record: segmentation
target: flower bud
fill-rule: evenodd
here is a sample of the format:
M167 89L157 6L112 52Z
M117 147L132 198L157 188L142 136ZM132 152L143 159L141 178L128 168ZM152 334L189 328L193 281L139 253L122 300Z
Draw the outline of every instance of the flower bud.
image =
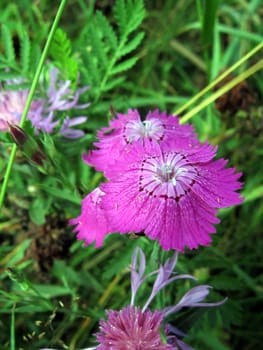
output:
M43 166L44 164L44 160L46 160L46 157L42 151L41 151L37 142L21 128L17 125L8 123L10 133L12 138L17 145L19 147L20 147L23 152L27 158L35 164L39 166Z
M7 122L8 124L10 133L12 138L17 145L21 147L25 144L28 138L28 136L23 129L19 127L19 126L15 124L11 124L8 122Z

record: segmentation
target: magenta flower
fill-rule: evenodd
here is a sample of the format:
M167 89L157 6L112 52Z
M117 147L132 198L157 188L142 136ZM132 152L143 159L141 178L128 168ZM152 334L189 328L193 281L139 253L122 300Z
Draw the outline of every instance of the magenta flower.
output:
M165 250L174 249L180 251L184 251L185 246L191 249L196 248L200 245L208 245L211 241L210 234L215 232L214 224L218 223L219 219L215 216L218 208L222 208L241 203L242 199L236 191L242 186L237 180L242 173L235 174L235 168L225 168L227 161L223 159L213 160L216 150L208 144L191 149L182 149L178 146L168 147L161 147L157 144L153 144L147 147L137 144L132 147L127 154L107 170L107 176L109 181L100 187L105 194L101 205L110 221L111 231L124 234L130 232L144 232L150 239L157 240Z
M88 155L84 155L83 158L88 164L94 166L99 171L104 171L112 164L128 151L132 143L137 142L143 144L153 143L168 144L175 144L179 143L181 147L188 148L195 144L199 143L196 138L191 125L180 125L177 117L170 115L168 115L164 112L161 113L157 110L148 113L145 120L143 122L137 110L129 110L127 114L118 114L116 118L111 120L109 127L101 129L98 133L99 141L93 144L99 149L90 151Z
M96 347L97 350L131 350L135 349L140 350L149 349L156 350L194 350L179 338L185 335L181 331L165 323L165 318L169 315L178 311L183 307L211 307L223 304L226 300L216 303L201 303L209 293L210 286L201 286L192 288L181 300L178 305L168 307L163 310L159 310L151 311L148 307L151 302L161 289L178 279L183 279L187 278L194 279L191 275L172 275L178 256L176 252L171 259L169 259L156 271L151 272L147 275L144 275L146 265L144 253L140 248L136 248L132 260L131 280L132 294L131 305L125 307L119 311L111 310L107 312L107 320L100 320L100 329L96 336L99 346ZM142 309L134 306L135 297L140 286L153 275L157 275L150 295Z
M211 234L216 232L214 225L220 222L216 215L218 209L241 203L243 199L235 191L241 188L241 184L238 180L242 173L235 173L235 168L225 168L227 161L223 159L214 160L217 148L206 143L201 146L190 126L180 126L176 118L157 111L148 114L145 122L141 122L138 112L130 110L127 115L120 115L109 124L112 129L104 129L98 132L100 140L96 145L100 148L84 156L84 160L93 165L99 170L103 170L108 181L99 187L104 194L101 198L100 204L92 202L93 207L86 208L84 201L81 216L69 223L78 225L74 231L80 232L79 236L88 244L93 240L97 241L96 246L100 246L106 234L117 232L124 234L133 232L137 233L144 232L151 240L158 240L164 250L174 249L183 252L186 246L191 249L209 245L211 241ZM93 214L96 210L95 206L99 207L99 212L107 222L103 230L98 229L95 233L93 227L100 226ZM88 225L90 219L93 225Z

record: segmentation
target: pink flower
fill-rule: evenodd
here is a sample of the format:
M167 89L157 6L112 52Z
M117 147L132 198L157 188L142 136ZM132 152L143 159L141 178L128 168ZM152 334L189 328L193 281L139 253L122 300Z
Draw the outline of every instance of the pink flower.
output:
M107 312L108 320L100 320L100 331L97 335L97 340L100 344L97 348L97 350L135 350L133 349L142 350L168 350L173 348L168 344L163 344L160 334L161 324L163 320L163 313L160 311L153 311L148 310L143 313L139 308L128 306L119 311L111 310Z
M100 246L105 235L114 232L124 234L133 232L137 233L144 232L151 240L158 240L164 250L174 249L183 252L186 246L191 249L209 245L211 241L211 234L216 232L214 225L220 222L216 216L218 208L223 208L241 203L242 199L236 191L241 188L241 184L238 180L242 173L235 173L235 168L225 168L227 161L223 159L214 160L217 148L206 143L201 146L190 126L179 126L177 118L156 111L148 113L145 122L141 122L138 112L130 110L127 115L120 115L110 123L111 130L103 129L98 133L100 140L96 145L100 148L84 156L84 160L95 166L97 170L103 170L108 181L100 186L103 195L97 209L107 223L102 230L90 231L95 225L94 214L97 204L93 203L92 209L83 202L83 207L81 217L82 225L78 225L75 231L80 232L79 236L87 242L97 241L96 246ZM90 219L93 225L88 225ZM70 224L76 223L73 219Z
M24 90L14 91L11 90L7 91L2 90L0 93L0 131L6 131L9 129L8 124L19 124L28 96L28 90ZM31 105L29 112L28 117L34 119L32 118L42 119L41 114L43 105L41 100L34 100Z
M108 182L100 187L105 193L101 205L110 221L112 233L116 231L124 234L130 232L144 232L151 240L158 240L164 250L174 249L180 251L184 251L185 246L191 249L196 248L200 245L208 245L211 241L210 233L215 233L214 225L220 221L216 217L217 209L241 203L242 199L235 191L241 187L241 183L237 181L241 173L234 174L235 168L224 169L227 161L223 159L213 160L216 149L207 144L191 149L182 149L178 146L168 147L161 147L157 144L152 144L148 147L137 144L132 147L126 155L107 170Z
M90 244L94 241L96 242L95 247L99 247L102 245L104 237L109 231L108 222L104 212L100 207L102 196L103 198L104 194L100 189L101 188L97 188L84 198L82 205L82 212L80 216L76 218L69 221L69 225L77 225L74 230L74 231L78 232L77 238L80 240L84 240L86 245Z
M105 171L113 162L126 153L129 149L132 143L137 142L141 144L153 143L168 144L176 144L180 143L180 146L188 148L195 144L199 143L196 138L191 125L179 125L178 118L172 115L168 115L164 112L159 112L159 110L151 111L147 114L146 118L143 122L138 112L139 111L130 109L127 114L118 114L116 118L111 120L109 127L101 129L98 133L99 141L93 144L99 149L97 150L90 151L88 155L84 155L83 158L88 164L94 166L99 171Z

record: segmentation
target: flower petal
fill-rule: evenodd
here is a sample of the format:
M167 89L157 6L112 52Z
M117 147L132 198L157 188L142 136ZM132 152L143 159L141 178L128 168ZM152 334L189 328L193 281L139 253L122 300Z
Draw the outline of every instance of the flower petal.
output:
M101 209L100 205L101 199L105 194L99 188L95 188L89 195L85 197L82 203L82 211L80 216L76 218L69 221L69 225L77 225L74 231L78 232L77 239L85 241L85 245L88 245L95 241L95 248L102 246L105 235L109 232L109 228L108 221L105 215L105 212Z

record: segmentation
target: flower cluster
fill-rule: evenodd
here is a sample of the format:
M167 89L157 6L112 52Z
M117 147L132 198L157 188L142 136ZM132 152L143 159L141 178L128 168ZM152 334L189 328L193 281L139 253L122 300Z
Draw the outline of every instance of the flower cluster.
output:
M98 132L98 142L95 143L96 149L83 156L84 161L98 170L104 172L107 182L102 184L87 196L82 202L82 212L79 217L70 220L70 225L76 225L75 230L78 234L78 239L84 240L86 245L95 241L95 246L100 248L106 234L117 232L123 234L132 232L137 233L143 233L153 240L158 240L164 250L174 249L183 252L185 247L192 249L202 245L208 245L211 241L210 233L215 233L214 224L220 222L216 215L218 209L241 203L242 199L235 191L241 188L241 184L238 180L242 173L235 173L235 168L225 168L228 161L224 159L214 160L217 148L206 143L201 145L190 125L179 125L178 118L158 111L149 112L143 122L137 110L129 110L127 114L119 114L110 123L109 128L104 128Z
M72 127L83 123L88 119L84 116L81 116L73 118L65 117L62 123L56 118L56 111L66 111L73 108L77 108L82 109L87 108L89 104L78 105L79 96L89 88L85 87L73 92L70 88L70 81L63 81L59 79L59 72L56 68L52 68L49 73L50 75L50 83L45 97L38 98L32 101L27 119L30 120L35 130L36 134L41 130L47 133L53 133L56 126L59 130L59 134L67 138L78 138L84 135L84 131L80 130L72 129ZM0 131L4 131L8 130L8 124L19 124L29 94L29 90L6 90L1 87L0 96ZM13 84L18 83L14 81Z
M107 320L103 319L100 320L100 329L95 335L98 343L95 347L83 349L84 350L183 350L195 350L186 344L181 339L186 335L179 329L166 322L166 318L184 308L191 307L212 307L221 305L227 300L213 303L207 303L202 301L208 296L211 286L207 285L202 285L194 287L187 292L179 301L176 305L168 306L161 310L150 311L149 306L158 293L165 287L171 283L180 279L189 279L196 280L193 276L187 274L179 275L174 273L174 269L177 262L178 256L177 252L155 271L145 274L146 264L146 259L144 253L140 248L136 248L132 256L131 273L131 304L118 311L114 310L107 311ZM142 284L154 275L156 276L150 296L142 308L135 306L135 301L138 291Z

